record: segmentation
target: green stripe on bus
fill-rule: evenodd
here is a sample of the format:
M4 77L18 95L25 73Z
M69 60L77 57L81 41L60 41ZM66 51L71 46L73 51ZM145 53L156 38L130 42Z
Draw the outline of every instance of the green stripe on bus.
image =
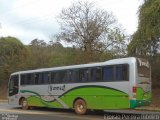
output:
M79 98L84 99L87 104L87 108L90 109L117 109L128 108L130 107L130 103L128 94L124 93L124 92L111 88L103 86L86 86L80 87L82 86L78 87L77 87L65 92L63 95L59 96L59 100L60 98L69 108L73 108L73 103L76 98ZM29 101L29 105L36 106L57 107L63 107L56 101L48 101L50 102L45 101L40 97L31 96L26 100ZM20 92L30 92L36 95L41 96L37 93L26 90L24 90Z
M142 106L146 106L150 105L151 101L150 99L146 100L130 100L130 108L134 108Z
M146 92L142 89L144 88L138 87L136 89L137 93L136 91L136 99L139 100L147 99L151 99L151 91L150 90Z

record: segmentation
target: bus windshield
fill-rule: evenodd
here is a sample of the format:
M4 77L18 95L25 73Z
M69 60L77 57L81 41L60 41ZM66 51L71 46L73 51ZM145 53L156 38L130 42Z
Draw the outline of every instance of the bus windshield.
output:
M9 83L9 96L10 96L14 95L18 93L18 83L19 85L18 80L18 75L13 75L15 76L11 76Z

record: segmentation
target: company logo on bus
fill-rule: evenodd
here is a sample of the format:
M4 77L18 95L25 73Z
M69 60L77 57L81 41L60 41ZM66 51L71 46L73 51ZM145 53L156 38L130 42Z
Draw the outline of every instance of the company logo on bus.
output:
M61 91L65 91L65 85L61 85L63 86L52 86L48 87L50 88L50 91L60 90Z
M138 59L139 64L140 66L144 66L148 68L149 68L149 62L147 61L141 60L143 59Z

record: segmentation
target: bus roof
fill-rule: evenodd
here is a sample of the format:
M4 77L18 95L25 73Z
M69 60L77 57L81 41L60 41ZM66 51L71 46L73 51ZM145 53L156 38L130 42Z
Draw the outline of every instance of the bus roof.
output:
M73 65L67 66L56 67L48 68L43 68L31 70L21 71L16 72L11 74L11 75L22 74L28 73L39 72L46 72L44 71L48 72L46 71L61 70L71 69L82 68L88 67L99 66L107 65L118 64L131 63L131 62L136 60L136 58L134 57L128 57L126 58L122 58L114 59L103 62L92 63L86 64Z

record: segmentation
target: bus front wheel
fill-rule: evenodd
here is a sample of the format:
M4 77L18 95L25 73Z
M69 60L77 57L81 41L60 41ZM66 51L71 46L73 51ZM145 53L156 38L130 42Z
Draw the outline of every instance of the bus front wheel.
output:
M75 101L74 104L74 108L76 113L80 115L83 115L87 113L87 106L85 101L81 99L79 99Z
M29 109L28 103L26 99L25 98L21 100L21 103L22 109L26 110Z

